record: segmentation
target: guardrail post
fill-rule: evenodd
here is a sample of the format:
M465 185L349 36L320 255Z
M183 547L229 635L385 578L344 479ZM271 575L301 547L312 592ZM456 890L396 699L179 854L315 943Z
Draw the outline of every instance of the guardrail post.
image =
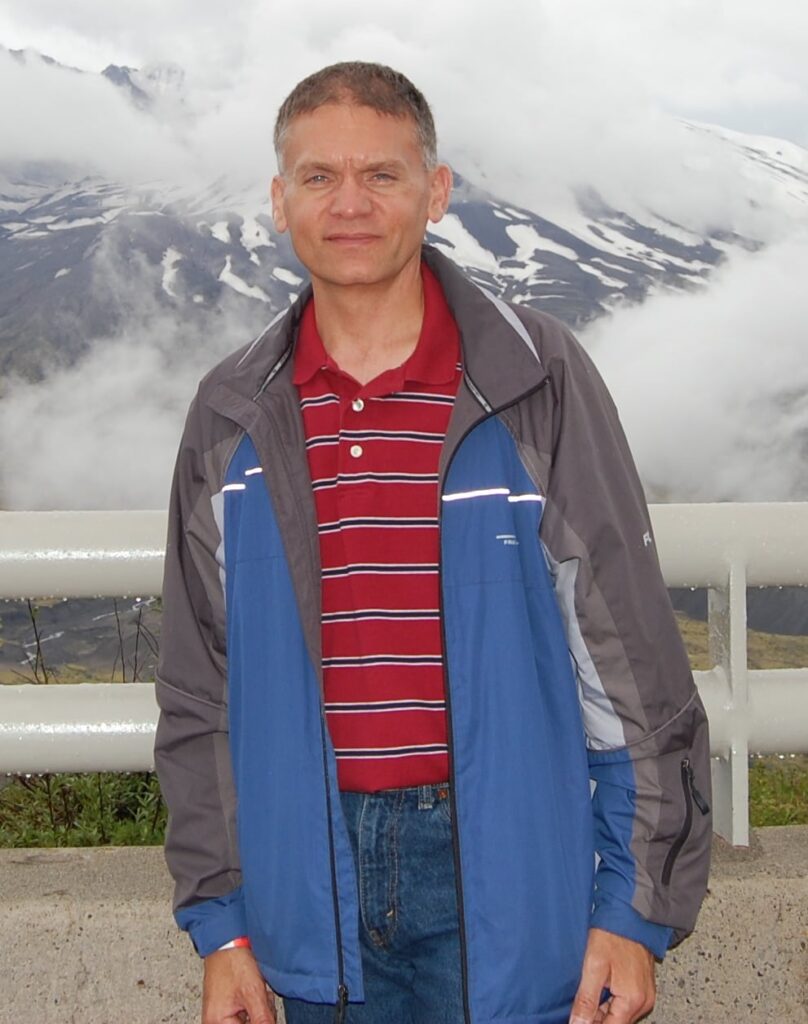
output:
M716 668L725 678L730 702L724 709L729 721L729 746L712 760L713 812L713 830L735 846L749 846L748 774L749 696L747 650L747 615L746 566L734 560L730 565L727 583L721 588L708 588L708 623L709 653Z

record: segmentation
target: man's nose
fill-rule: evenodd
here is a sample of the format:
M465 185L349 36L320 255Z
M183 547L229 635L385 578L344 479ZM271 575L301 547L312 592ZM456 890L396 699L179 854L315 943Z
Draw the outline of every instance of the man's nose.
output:
M350 177L346 176L332 192L330 209L332 214L343 217L353 217L365 215L370 211L371 205L370 198L362 183Z

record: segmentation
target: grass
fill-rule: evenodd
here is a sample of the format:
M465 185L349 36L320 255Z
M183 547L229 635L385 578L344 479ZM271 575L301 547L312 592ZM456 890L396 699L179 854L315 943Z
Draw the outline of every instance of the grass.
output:
M166 813L156 776L152 772L130 773L51 774L34 776L15 776L13 783L0 792L0 847L47 847L116 845L153 845L163 843Z
M808 637L772 634L749 629L747 633L748 667L752 669L775 668L797 668L808 667ZM708 670L712 665L708 651L707 623L699 620L692 619L681 613L676 613L679 628L688 651L692 668L696 671Z
M752 827L779 825L808 825L808 757L792 757L784 759L772 756L751 759L749 775L750 803L750 823Z
M95 773L82 775L13 776L13 782L0 791L0 847L39 847L162 844L167 814L154 773ZM808 757L765 756L750 759L750 821L753 826L808 824ZM748 631L749 668L808 666L808 637L781 636ZM695 671L710 668L706 623L678 614L678 622ZM89 678L78 666L64 666L58 677L65 682Z

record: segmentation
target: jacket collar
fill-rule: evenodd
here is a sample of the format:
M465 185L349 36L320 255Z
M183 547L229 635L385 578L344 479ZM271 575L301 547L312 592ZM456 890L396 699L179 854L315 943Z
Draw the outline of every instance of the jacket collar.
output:
M422 257L438 279L460 332L462 359L467 384L481 406L488 412L503 408L540 385L547 375L537 353L535 344L525 326L511 307L472 282L454 263L431 246L425 244ZM242 355L231 372L219 382L221 386L245 399L254 399L267 390L268 394L291 386L291 357L303 311L312 294L310 283L290 308L275 319Z

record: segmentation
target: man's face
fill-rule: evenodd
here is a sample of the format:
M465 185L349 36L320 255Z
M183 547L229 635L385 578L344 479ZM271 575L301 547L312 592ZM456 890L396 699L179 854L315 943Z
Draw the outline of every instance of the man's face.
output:
M426 170L413 119L380 114L368 107L344 104L329 104L295 118L288 127L283 150L283 172L272 180L273 217L278 231L289 231L293 247L314 281L337 285L368 285L394 280L408 264L420 260L420 249L428 220L438 222L447 208L451 186L451 171L444 165Z

